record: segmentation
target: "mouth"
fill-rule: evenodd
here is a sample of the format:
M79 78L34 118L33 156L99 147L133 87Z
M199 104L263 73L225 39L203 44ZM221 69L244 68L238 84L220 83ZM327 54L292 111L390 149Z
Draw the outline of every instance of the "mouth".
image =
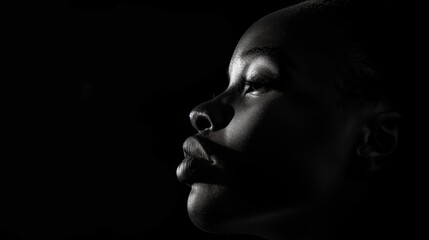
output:
M198 136L194 136L187 138L183 144L184 159L177 169L176 173L179 181L186 184L190 186L195 183L225 184L225 174L222 168L216 164L216 157L213 153L215 143L211 142L211 141Z
M210 160L210 156L211 152L207 152L210 150L206 143L205 144L206 141L203 142L203 139L197 136L193 136L188 138L187 138L183 144L183 148L184 156L185 158L190 157L201 159L203 159L210 162L214 161Z

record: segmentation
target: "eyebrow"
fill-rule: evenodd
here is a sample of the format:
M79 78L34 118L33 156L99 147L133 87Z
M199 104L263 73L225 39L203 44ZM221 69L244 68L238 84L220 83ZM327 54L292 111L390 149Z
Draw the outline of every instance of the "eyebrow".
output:
M241 54L241 57L244 58L254 57L267 56L272 57L277 60L290 66L295 66L295 65L291 59L284 51L284 50L278 47L270 46L258 46L245 51ZM228 67L226 72L227 74L229 80L230 78L229 72L229 68Z
M293 65L292 61L286 53L282 49L278 47L268 46L258 46L245 51L240 55L244 58L252 57L267 56L276 58L277 60L281 60L288 64L289 65Z

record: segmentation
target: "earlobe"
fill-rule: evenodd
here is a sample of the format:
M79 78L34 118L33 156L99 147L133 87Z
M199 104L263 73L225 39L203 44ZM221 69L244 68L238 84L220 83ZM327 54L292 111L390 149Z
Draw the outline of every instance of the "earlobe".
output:
M357 151L357 155L363 159L367 160L367 164L370 171L377 170L389 162L385 161L385 157L393 153L397 146L398 142L399 123L401 118L400 114L396 112L382 112L374 115L363 127L363 136Z

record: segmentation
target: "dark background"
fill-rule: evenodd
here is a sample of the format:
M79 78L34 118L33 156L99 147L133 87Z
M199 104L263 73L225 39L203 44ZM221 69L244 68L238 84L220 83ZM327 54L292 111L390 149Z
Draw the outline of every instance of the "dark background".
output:
M190 239L241 239L241 237L221 236L204 233L192 225L186 214L186 201L189 188L176 181L175 171L182 158L181 143L195 132L188 120L189 111L198 103L209 98L225 86L227 81L225 73L235 46L244 31L260 17L298 1L276 1L253 4L248 1L235 2L203 1L199 3L130 1L59 1L52 3L19 3L2 8L7 17L4 32L6 59L3 86L3 155L1 163L1 238L6 239L158 239L174 236Z
M244 31L261 16L288 5L291 1L261 7L245 2L232 4L218 1L194 3L178 3L138 1L81 1L32 2L17 2L13 5L5 5L3 10L7 17L4 34L6 57L3 91L4 100L3 114L5 121L2 135L4 139L1 173L1 239L157 239L170 236L205 239L218 239L218 236L204 233L193 226L186 213L186 201L189 188L176 180L176 167L183 160L182 142L195 132L188 119L189 112L198 103L209 98L223 87L227 81L225 73L233 50Z

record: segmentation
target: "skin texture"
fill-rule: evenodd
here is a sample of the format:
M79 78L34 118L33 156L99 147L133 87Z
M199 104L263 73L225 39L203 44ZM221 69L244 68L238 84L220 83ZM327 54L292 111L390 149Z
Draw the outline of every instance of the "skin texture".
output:
M340 77L338 63L320 40L333 32L322 23L315 25L309 24L305 17L309 10L304 5L281 10L263 18L250 27L239 42L230 61L229 72L229 86L221 94L195 107L190 114L191 121L200 136L214 143L215 166L225 171L228 180L221 184L206 182L192 183L188 201L188 213L194 225L208 232L258 235L270 239L290 239L323 238L330 235L330 231L338 220L346 205L364 193L366 183L365 171L358 172L355 166L362 166L365 170L371 156L384 155L368 142L375 126L368 127L368 122L375 117L382 116L386 119L392 116L385 103L365 106L346 112L334 104L334 81ZM388 137L397 139L394 130Z

